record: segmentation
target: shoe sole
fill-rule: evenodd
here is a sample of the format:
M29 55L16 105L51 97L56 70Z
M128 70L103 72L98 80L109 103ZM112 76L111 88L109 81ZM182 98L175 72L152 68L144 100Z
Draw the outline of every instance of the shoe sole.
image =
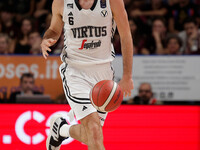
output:
M47 138L46 143L46 149L49 150L48 148L49 146L51 136L50 134ZM59 147L55 148L55 150L59 150L61 146L61 144Z
M55 120L63 116L59 114L57 114L53 116L52 117L50 121L50 132L47 138L46 143L46 149L48 150L50 149L48 149L49 147L49 146L51 135L52 130L54 122L55 122ZM55 148L55 150L59 150L61 145L59 147Z

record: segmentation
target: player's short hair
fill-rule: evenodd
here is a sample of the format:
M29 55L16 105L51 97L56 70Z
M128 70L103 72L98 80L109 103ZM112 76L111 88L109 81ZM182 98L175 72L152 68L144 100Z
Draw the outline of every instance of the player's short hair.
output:
M28 78L32 78L34 81L34 75L31 73L23 73L20 79L20 83L22 83L24 78L27 77Z

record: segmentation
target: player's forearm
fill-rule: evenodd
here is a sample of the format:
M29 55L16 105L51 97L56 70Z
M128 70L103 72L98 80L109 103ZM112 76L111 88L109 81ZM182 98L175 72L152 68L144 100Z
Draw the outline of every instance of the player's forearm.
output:
M132 78L132 72L133 56L133 44L131 35L127 35L129 36L125 38L121 38L122 48L123 64L123 77Z
M43 39L47 39L51 38L57 41L59 38L60 34L54 31L49 28L45 33L43 37Z

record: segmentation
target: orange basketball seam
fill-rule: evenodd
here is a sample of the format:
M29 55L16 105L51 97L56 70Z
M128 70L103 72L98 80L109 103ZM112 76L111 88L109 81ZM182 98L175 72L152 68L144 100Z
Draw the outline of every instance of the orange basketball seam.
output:
M92 90L90 94L92 94L91 97L91 101L95 108L100 111L105 112L111 112L115 110L119 107L123 100L123 92L122 92L120 87L117 83L112 80L103 80L99 82L92 88ZM94 97L94 101L93 99Z
M121 104L120 100L119 102L115 104L112 108L114 111L118 106L120 104ZM115 100L115 101L119 101L117 100L119 99L121 94L121 90L119 88L119 94L118 94L116 99ZM114 96L117 90L117 87L114 94ZM106 110L107 105L105 108ZM119 96L118 97L118 95L119 95Z
M108 99L109 97L112 96L110 100L107 105L106 104L104 109L106 109L106 108L109 105L110 101L112 101L113 97L115 94L117 90L118 87L118 84L113 82L113 86L112 89L107 99L105 100L108 101ZM112 94L112 92L114 90L114 93ZM116 87L115 87L115 84L116 84ZM106 102L104 104L106 103ZM111 94L112 94L112 95ZM103 105L102 106L103 106Z

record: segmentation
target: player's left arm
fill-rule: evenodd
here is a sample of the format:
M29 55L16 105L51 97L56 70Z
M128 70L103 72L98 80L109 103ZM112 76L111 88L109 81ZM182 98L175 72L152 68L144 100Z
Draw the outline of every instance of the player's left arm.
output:
M125 95L130 95L133 88L132 72L133 56L133 43L128 20L128 17L125 9L123 0L110 0L110 3L114 19L117 25L118 30L120 35L121 47L123 59L123 76L119 84L123 91L124 91Z

